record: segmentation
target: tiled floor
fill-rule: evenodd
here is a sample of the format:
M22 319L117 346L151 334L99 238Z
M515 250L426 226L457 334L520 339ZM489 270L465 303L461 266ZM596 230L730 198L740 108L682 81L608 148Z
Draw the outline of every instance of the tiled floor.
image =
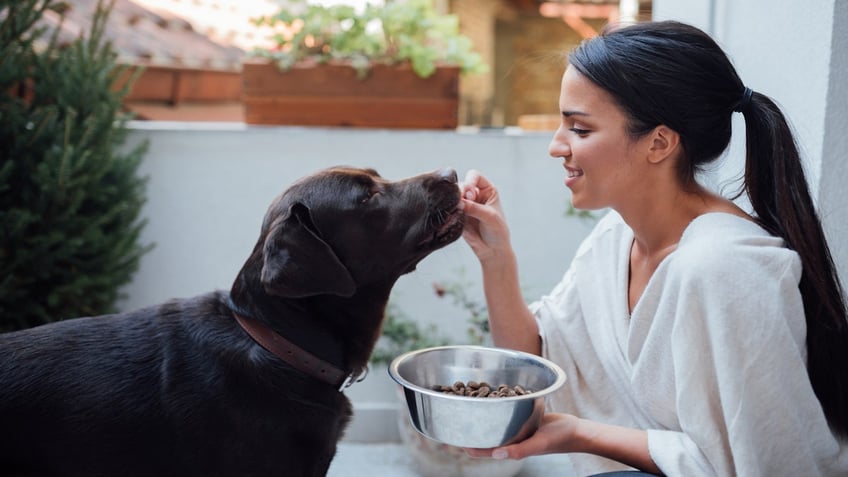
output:
M340 445L327 475L329 477L422 477L416 470L414 462L401 443L356 443L343 441ZM529 458L525 460L521 470L515 477L575 477L567 456L560 455L548 455ZM444 475L439 477L468 477Z

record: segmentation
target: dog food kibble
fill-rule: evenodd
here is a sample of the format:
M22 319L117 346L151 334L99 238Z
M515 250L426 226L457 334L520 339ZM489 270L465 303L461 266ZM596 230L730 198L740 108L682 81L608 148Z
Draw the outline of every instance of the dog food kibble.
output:
M532 393L532 391L526 389L519 385L510 387L508 384L501 384L495 387L486 382L469 381L465 383L461 381L457 381L452 386L442 385L436 385L432 386L432 390L451 395L486 398L492 398L518 396Z

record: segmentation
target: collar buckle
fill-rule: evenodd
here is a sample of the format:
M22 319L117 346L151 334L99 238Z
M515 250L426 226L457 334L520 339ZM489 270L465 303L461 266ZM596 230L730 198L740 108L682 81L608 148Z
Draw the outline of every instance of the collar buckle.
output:
M352 373L348 374L339 386L338 391L341 392L348 388L354 384L363 381L367 377L369 370L369 366L367 365L358 374Z

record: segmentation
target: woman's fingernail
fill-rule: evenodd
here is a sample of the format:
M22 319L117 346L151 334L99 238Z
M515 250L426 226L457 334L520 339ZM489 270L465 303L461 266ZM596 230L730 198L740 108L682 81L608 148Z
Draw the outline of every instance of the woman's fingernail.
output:
M501 460L506 459L508 456L508 452L502 449L498 449L493 451L491 455L493 459Z
M474 192L470 190L469 190L465 192L465 196L467 199L472 200L474 199Z

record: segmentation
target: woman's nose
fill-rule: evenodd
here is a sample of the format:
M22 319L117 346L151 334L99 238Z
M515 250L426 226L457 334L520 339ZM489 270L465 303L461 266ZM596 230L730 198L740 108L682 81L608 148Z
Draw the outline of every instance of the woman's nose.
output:
M567 141L564 133L564 129L561 125L554 134L550 143L549 144L549 155L554 158L567 157L571 155L570 145Z

